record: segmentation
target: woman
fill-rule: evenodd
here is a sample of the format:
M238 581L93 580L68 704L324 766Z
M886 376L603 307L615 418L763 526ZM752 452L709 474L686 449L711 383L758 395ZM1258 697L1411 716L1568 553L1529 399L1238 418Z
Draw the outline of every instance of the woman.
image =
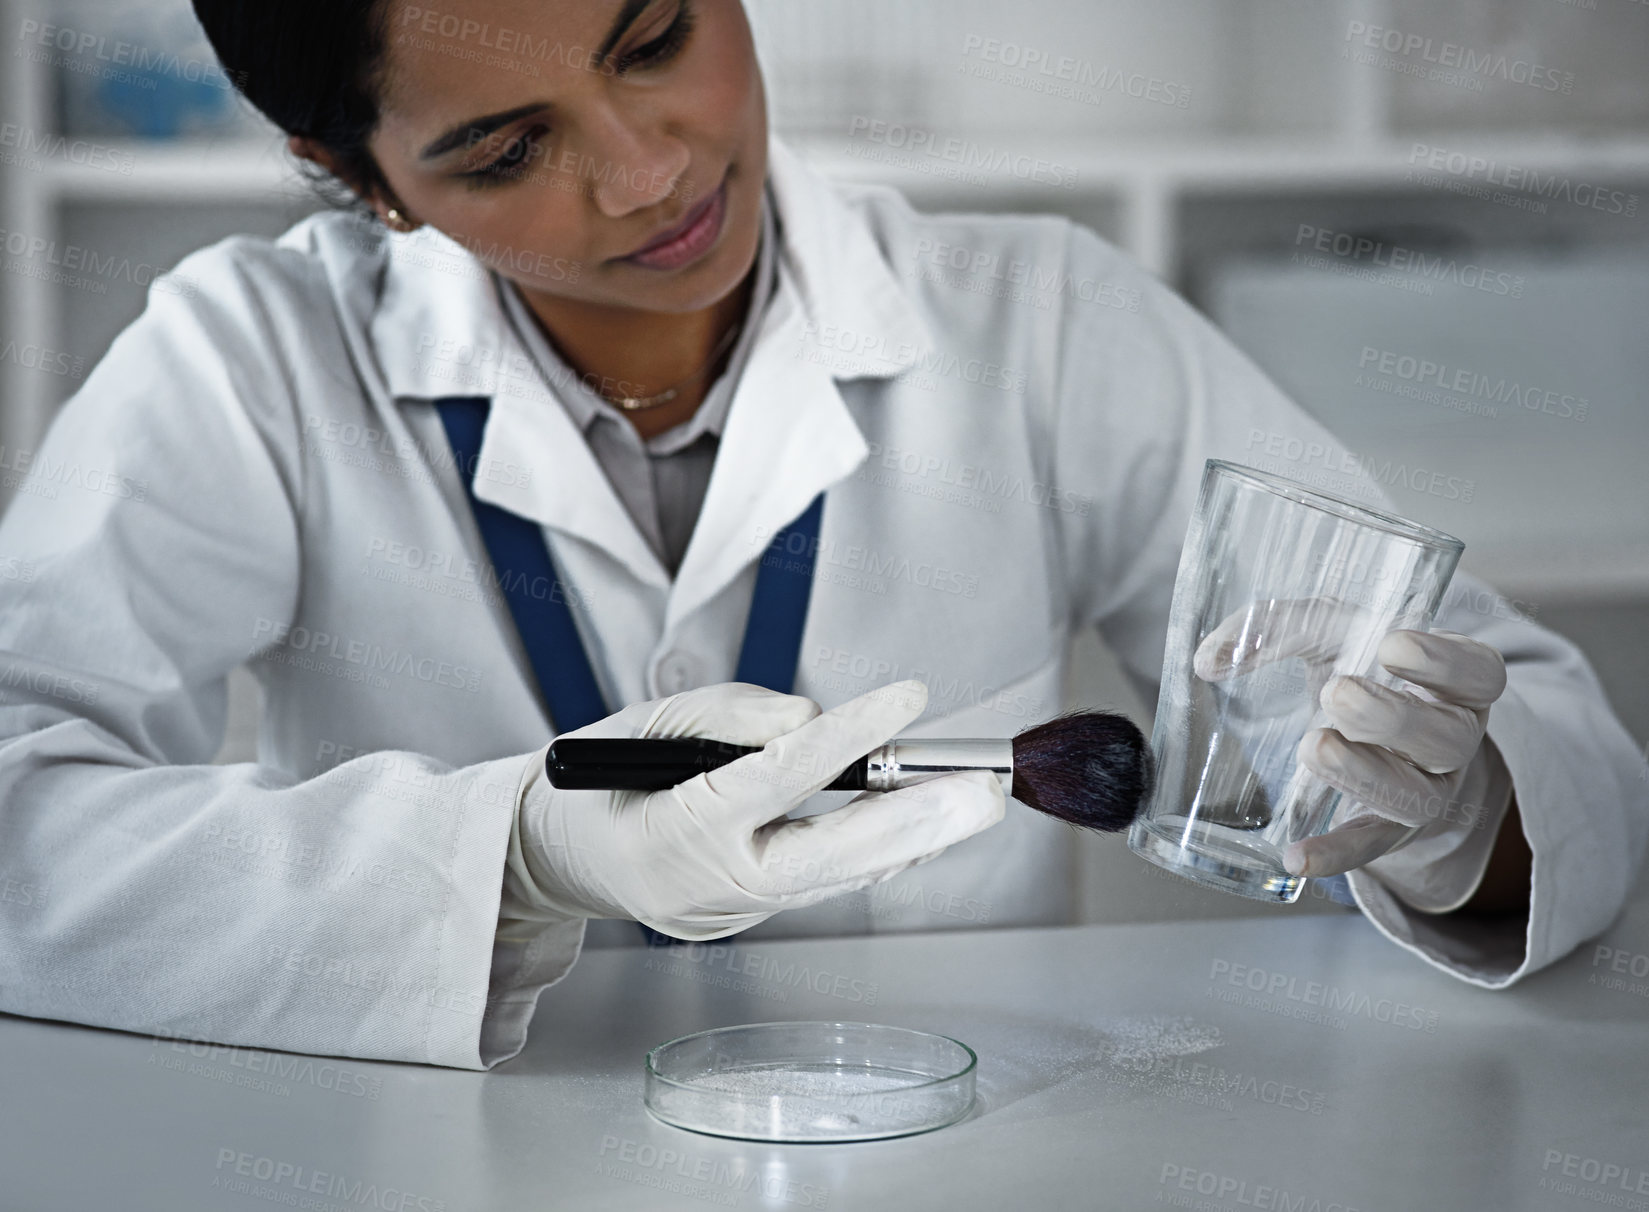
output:
M3 584L0 782L11 866L48 890L41 912L5 918L0 1010L218 1041L480 1068L516 1054L537 996L573 964L590 919L634 920L678 939L1059 922L1074 915L1069 833L970 773L790 822L836 768L900 731L1006 736L1056 710L1071 629L1095 624L1148 697L1158 677L1172 576L1204 459L1331 439L1186 306L1089 231L1060 218L916 215L892 191L830 187L767 135L762 82L738 0L455 0L440 12L393 1L195 2L227 70L304 156L349 187L364 213L307 219L275 243L236 238L190 256L124 335L57 421L38 465L75 461L134 491L23 494L0 528L0 547L34 575ZM1461 978L1499 987L1557 958L1614 916L1645 844L1636 754L1575 647L1509 612L1475 615L1455 605L1433 635L1394 632L1380 652L1423 696L1337 682L1307 763L1373 807L1289 857L1298 872L1349 875L1351 894L1384 934ZM591 735L706 735L769 748L718 774L648 797L553 791L540 773L546 742L575 725ZM257 764L214 768L229 670L248 662L266 697ZM1011 291L945 269L998 269ZM846 893L884 882L874 914ZM1451 811L1406 816L1388 805L1423 801Z

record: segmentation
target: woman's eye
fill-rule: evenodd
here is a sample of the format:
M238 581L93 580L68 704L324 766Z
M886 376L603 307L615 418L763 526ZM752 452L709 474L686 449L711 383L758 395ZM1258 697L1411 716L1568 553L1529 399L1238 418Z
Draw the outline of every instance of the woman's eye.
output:
M686 43L694 25L694 14L689 0L682 0L675 19L661 36L613 60L615 74L622 75L633 66L662 64L676 56Z
M481 168L460 174L473 188L518 179L522 176L522 169L534 155L539 145L538 141L548 130L541 126L536 126L526 133L508 140L500 156Z

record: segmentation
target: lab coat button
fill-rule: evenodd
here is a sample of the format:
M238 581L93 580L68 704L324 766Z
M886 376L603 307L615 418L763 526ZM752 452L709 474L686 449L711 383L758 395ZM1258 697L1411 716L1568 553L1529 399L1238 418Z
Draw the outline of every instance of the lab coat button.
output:
M660 689L667 694L676 694L699 685L698 668L692 658L680 652L671 652L660 660L657 671L657 678Z

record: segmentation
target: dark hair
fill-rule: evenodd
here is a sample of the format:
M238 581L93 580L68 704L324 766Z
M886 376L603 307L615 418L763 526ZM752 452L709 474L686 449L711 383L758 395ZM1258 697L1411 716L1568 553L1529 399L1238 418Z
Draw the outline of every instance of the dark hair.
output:
M226 72L250 103L289 135L309 137L336 155L343 183L360 195L388 187L367 145L377 125L386 43L383 21L384 0L193 0L193 9ZM322 188L331 183L325 171L304 170ZM333 201L346 204L355 199L333 190Z

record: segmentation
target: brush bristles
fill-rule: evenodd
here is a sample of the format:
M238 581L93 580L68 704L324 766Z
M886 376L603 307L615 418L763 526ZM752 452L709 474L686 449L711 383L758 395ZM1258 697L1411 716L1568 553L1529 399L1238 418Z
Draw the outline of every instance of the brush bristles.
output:
M1083 828L1112 832L1127 828L1139 813L1154 781L1154 768L1148 745L1138 728L1124 716L1107 712L1074 712L1028 729L1014 737L1013 796L1029 807Z

